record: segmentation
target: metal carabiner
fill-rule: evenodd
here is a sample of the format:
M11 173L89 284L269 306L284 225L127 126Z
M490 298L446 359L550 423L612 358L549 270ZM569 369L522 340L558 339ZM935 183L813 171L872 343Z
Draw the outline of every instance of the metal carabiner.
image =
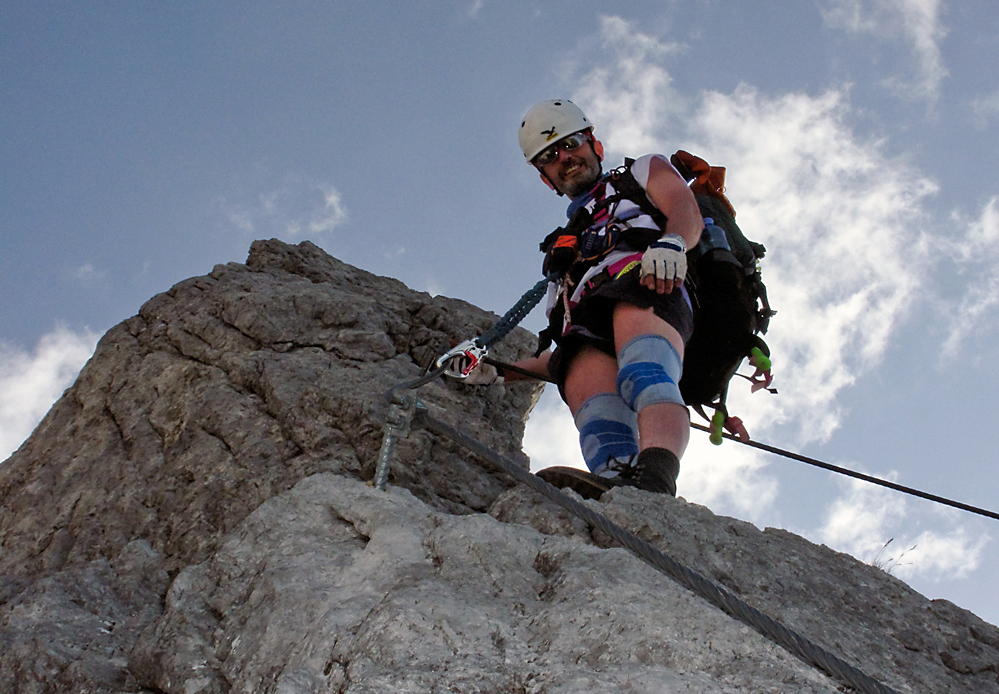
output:
M438 358L435 364L438 369L447 367L446 375L455 378L464 379L478 366L488 353L488 349L479 344L477 337L463 342L450 349ZM454 362L463 358L468 362L460 366L454 366Z

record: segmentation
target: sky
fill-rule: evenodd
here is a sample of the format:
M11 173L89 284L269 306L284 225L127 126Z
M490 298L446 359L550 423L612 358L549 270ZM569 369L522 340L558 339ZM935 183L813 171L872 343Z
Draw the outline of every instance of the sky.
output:
M516 131L524 112L544 98L570 98L589 115L614 167L626 156L689 150L728 170L727 191L746 235L768 247L762 270L776 314L766 339L773 352L776 396L734 384L729 406L759 441L983 508L999 511L997 399L999 340L999 17L986 0L768 0L749 4L708 0L450 0L398 2L60 2L5 0L0 12L0 461L18 447L91 355L100 336L157 294L220 263L243 262L253 239L310 240L343 261L434 294L458 297L502 315L540 276L539 241L564 220L564 202L546 189L518 151ZM728 441L716 448L695 431L678 482L680 496L722 514L795 532L883 568L931 598L944 598L999 624L997 521L858 482ZM549 388L529 420L525 446L535 468L583 463L567 409ZM533 332L545 325L539 309L523 322Z

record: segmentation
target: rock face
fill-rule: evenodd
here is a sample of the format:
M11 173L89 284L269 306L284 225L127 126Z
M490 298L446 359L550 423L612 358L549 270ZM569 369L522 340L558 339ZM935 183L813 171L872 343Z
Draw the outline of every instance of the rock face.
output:
M365 484L374 474L387 392L454 341L482 333L497 318L460 301L428 296L338 262L310 243L255 242L245 265L224 265L150 300L137 315L108 332L80 376L24 445L0 469L0 683L10 692L320 693L431 692L553 694L575 692L835 692L840 685L669 580L576 519L445 439L418 429L399 444L386 493ZM899 692L999 692L999 630L945 601L929 601L884 572L780 530L761 530L680 500L619 488L591 507ZM527 466L520 448L524 421L540 390L529 382L482 389L438 380L419 391L432 413ZM517 330L493 352L501 360L514 360L533 349L533 337Z

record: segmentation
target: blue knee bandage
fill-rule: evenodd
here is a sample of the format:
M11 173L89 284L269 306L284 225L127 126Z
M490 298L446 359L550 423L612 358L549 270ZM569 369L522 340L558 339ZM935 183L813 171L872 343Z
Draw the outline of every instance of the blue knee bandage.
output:
M684 404L678 385L682 371L682 361L677 351L666 338L658 335L643 335L630 340L618 353L618 367L617 388L624 402L637 413L649 405L661 403L671 403Z
M634 411L615 393L605 393L592 396L586 400L575 415L575 423L579 433L581 450L587 466L592 472L605 465L611 457L623 461L638 453L637 434L637 418Z

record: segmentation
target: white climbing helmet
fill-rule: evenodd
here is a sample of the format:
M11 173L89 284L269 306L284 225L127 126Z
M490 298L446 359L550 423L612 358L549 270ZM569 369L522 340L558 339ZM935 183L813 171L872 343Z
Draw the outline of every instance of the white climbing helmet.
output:
M538 154L552 143L576 132L593 128L592 124L581 110L571 101L564 99L557 99L542 102L530 109L522 121L518 135L519 143L527 162L533 160Z

